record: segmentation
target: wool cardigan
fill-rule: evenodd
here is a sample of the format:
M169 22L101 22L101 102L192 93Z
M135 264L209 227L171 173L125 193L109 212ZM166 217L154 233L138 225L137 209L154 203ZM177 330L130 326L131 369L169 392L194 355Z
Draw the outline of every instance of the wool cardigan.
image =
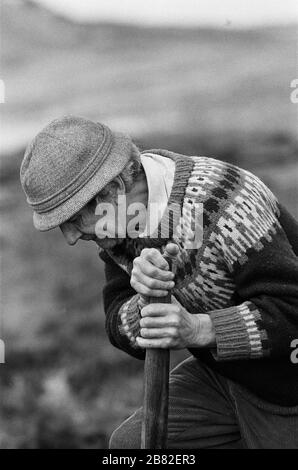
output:
M180 155L166 150L147 150L175 161L174 180L168 204L179 204L182 214L180 222L185 229L178 231L170 219L169 212L165 211L154 236L150 238L124 239L121 244L110 250L100 250L99 255L105 263L106 284L103 289L104 306L106 317L106 330L112 344L136 358L144 360L146 351L129 339L123 327L121 317L125 316L133 337L138 334L140 314L139 303L140 297L129 284L134 259L146 247L156 247L162 251L169 240L178 244L179 249L173 294L190 313L204 313L210 315L215 330L216 348L188 348L191 354L219 373L267 401L284 406L298 406L298 365L291 362L291 342L298 338L298 223L279 202L266 185L255 175L234 165L211 158ZM203 203L203 242L200 247L193 249L186 248L191 232L191 218L193 203ZM169 222L170 230L167 234L163 233L164 222Z

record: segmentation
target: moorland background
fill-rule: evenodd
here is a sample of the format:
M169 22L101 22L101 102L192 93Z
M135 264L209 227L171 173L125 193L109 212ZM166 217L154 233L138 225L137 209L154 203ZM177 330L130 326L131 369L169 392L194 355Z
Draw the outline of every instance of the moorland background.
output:
M80 241L75 248L67 247L58 231L41 234L33 230L32 219L19 183L19 167L25 146L37 131L53 118L70 113L105 122L115 129L128 131L142 148L165 148L191 155L206 155L229 161L256 173L264 180L294 215L298 218L298 168L297 107L290 100L290 84L296 75L296 25L278 26L246 30L199 28L160 28L98 23L80 24L59 16L29 1L2 1L1 6L1 77L6 83L6 103L1 105L1 285L1 336L6 342L6 364L0 367L0 448L104 448L113 429L142 403L142 363L111 347L105 333L101 290L104 282L103 266L94 247ZM181 353L173 355L173 364L185 356Z

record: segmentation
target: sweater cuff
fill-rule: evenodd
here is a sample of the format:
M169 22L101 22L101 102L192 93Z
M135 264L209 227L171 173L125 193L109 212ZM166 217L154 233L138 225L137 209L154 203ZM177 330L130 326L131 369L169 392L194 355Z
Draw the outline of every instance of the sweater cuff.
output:
M136 337L140 335L140 325L139 323L141 318L140 309L140 295L136 294L127 301L122 305L119 311L119 320L118 325L120 334L126 336L129 340L131 345L136 348L141 349L138 345L136 341Z
M257 325L257 319L260 315L256 307L250 302L244 302L243 304L210 312L210 316L214 327L217 347L216 350L212 350L213 357L218 361L242 360L245 359L259 358L267 355L262 344L262 334Z

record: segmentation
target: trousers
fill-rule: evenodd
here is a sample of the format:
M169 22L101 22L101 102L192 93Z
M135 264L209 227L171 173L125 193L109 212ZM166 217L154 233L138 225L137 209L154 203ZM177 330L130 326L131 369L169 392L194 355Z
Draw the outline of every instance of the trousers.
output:
M197 358L189 357L176 366L170 373L169 390L169 407L167 449L174 449L298 449L298 406L292 407L285 407L269 403L261 399L239 385L221 376L202 363ZM109 449L139 449L141 445L141 427L143 411L141 407L116 428L110 438Z

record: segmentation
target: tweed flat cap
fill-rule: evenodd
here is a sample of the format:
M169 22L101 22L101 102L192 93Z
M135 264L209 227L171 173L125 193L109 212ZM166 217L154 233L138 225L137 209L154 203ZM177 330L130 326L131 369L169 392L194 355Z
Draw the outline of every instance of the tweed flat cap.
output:
M36 136L26 149L20 172L21 183L29 204L33 210L33 224L39 231L47 231L60 225L75 214L115 177L120 174L130 158L132 146L132 141L130 137L124 134L112 131L106 126L77 116L67 116L53 121L40 132Z

